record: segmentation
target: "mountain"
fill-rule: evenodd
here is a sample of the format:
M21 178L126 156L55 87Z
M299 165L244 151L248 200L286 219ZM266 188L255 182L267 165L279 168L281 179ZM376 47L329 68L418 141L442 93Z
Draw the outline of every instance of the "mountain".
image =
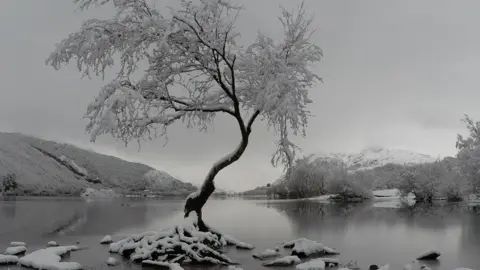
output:
M367 147L359 153L353 153L349 154L343 153L322 153L310 156L311 160L318 158L335 158L343 161L350 171L374 169L374 168L383 166L387 164L409 165L425 163L435 162L437 159L427 155L401 149L388 149L381 147Z
M179 193L189 193L197 189L191 184L182 182L166 173L143 164L125 161L116 157L105 155L82 149L70 144L64 144L40 139L16 133L0 133L0 182L7 177L13 175L18 185L16 193L42 195L76 195L82 192L86 187L99 188L111 188L123 191L136 191L148 189L154 191L165 191Z

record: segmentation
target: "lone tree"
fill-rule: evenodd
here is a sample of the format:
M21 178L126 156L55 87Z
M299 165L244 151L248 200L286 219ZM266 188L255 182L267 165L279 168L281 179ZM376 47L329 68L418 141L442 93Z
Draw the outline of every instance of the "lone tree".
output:
M202 208L215 189L214 179L218 172L238 160L248 145L253 123L260 118L278 133L277 149L272 158L272 165L284 164L288 167L293 160L297 147L288 138L289 133L305 135L308 115L307 104L312 102L308 97L308 89L321 79L312 69L312 64L321 60L322 50L311 42L311 25L313 18L306 15L303 3L295 12L282 8L279 18L284 34L283 40L276 41L259 31L255 40L248 46L239 46L240 33L235 30L236 19L242 9L227 0L200 0L196 1L180 0L180 9L163 14L145 0L74 0L81 10L112 3L117 15L108 19L91 19L84 22L80 30L71 34L59 43L46 62L57 70L72 60L76 62L79 71L85 76L97 75L103 77L107 68L116 68L118 76L102 88L96 98L88 107L85 117L91 119L86 129L91 133L91 140L95 141L97 136L108 133L126 143L165 135L169 126L181 120L189 127L198 127L205 131L218 113L228 115L238 123L241 140L237 148L213 165L199 190L188 196L185 206L185 218L193 211L197 213L200 230L208 230L201 217ZM134 80L133 75L140 78Z

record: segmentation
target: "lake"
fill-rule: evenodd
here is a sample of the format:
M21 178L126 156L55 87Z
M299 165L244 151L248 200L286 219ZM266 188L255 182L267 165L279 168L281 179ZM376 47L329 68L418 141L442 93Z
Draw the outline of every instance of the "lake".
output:
M462 203L452 204L438 204L431 206L418 206L411 209L379 207L373 207L372 203L352 204L332 204L309 201L279 201L228 199L212 199L204 209L204 218L206 222L221 231L256 246L255 252L268 248L273 248L281 242L303 237L321 242L340 251L339 259L344 264L352 260L365 270L371 264L390 264L391 269L400 269L419 255L431 249L439 250L442 254L438 263L428 264L432 269L452 270L457 267L480 269L480 209ZM94 200L85 200L81 198L19 198L0 198L0 250L4 250L11 241L27 241L29 252L44 247L47 242L53 240L60 244L77 244L88 249L74 252L65 260L77 261L89 269L112 269L104 264L109 255L108 246L100 245L99 240L109 233L116 240L133 233L167 228L183 217L183 199L138 199L130 198ZM260 262L252 258L252 251L239 251L230 248L227 255L239 262L245 270L263 269ZM125 262L113 269L142 269L140 265ZM227 269L221 267L199 268L188 269Z

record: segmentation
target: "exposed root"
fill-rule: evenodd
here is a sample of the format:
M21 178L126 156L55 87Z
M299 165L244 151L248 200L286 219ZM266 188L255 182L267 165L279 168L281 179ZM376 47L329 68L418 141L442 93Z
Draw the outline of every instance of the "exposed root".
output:
M230 245L245 249L253 249L253 246L237 240L229 236L221 234L211 229L208 231L201 231L198 224L198 216L193 212L185 219L183 223L170 229L157 232L148 232L141 234L136 234L122 240L110 244L110 252L120 254L135 262L142 262L150 264L153 262L160 262L170 264L204 264L227 265L232 265L237 264L219 251L224 246Z

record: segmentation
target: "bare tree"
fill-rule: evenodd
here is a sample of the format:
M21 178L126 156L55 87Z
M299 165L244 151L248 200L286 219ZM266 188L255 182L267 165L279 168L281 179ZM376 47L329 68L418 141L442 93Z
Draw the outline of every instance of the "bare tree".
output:
M91 19L84 22L80 30L71 34L59 43L46 62L56 69L73 60L83 76L104 76L106 68L117 68L117 77L103 87L96 98L88 107L86 117L91 120L87 128L93 141L100 135L108 133L126 143L165 135L172 123L182 121L189 127L198 127L205 131L218 113L227 115L238 124L241 140L237 148L213 165L199 190L188 196L185 206L185 218L193 211L197 213L201 229L208 230L201 217L202 208L215 189L214 179L218 172L238 160L248 145L253 123L260 118L275 130L279 137L271 163L290 165L294 157L297 146L289 139L289 134L304 135L309 113L306 106L312 102L308 97L308 89L322 79L313 72L312 65L322 58L322 50L311 41L311 25L313 18L307 16L303 3L295 12L282 8L279 19L284 31L283 39L275 41L260 31L253 43L244 47L238 45L240 33L235 30L236 19L242 9L225 0L180 1L180 8L164 15L144 0L73 0L82 9L112 3L116 11L116 16L106 19ZM145 63L148 67L140 72L140 63ZM131 79L141 72L138 80ZM119 65L114 64L119 55Z

